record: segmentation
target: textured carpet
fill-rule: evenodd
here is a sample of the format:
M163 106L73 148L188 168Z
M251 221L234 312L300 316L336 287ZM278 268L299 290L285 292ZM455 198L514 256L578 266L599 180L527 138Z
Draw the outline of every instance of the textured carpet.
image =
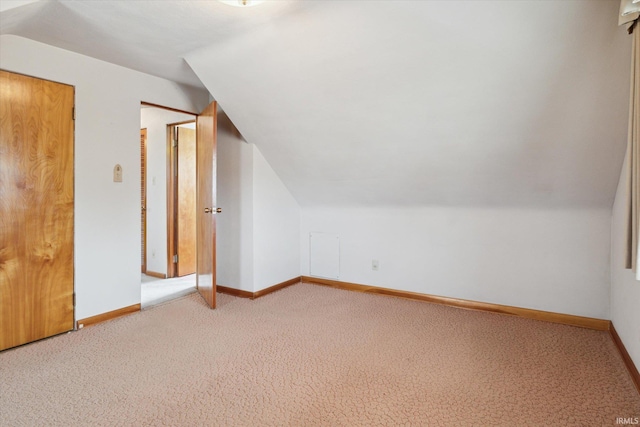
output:
M253 301L219 294L219 310L209 311L196 293L130 316L0 353L0 426L114 426L118 425L159 426L237 425L244 426L465 425L614 426L617 417L640 417L640 399L608 333L488 313L465 310L419 302L300 284Z

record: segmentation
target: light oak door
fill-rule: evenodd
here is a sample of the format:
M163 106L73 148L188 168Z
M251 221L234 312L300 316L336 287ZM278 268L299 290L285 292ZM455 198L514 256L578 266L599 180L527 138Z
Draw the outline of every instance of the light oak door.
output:
M74 228L74 126L73 121L74 87L7 72L0 70L0 351L9 348L68 331L73 329L74 315L73 295L74 291Z
M176 230L177 252L177 276L181 277L195 273L197 261L196 256L196 177L196 130L183 127L178 127L177 161L178 165L177 176Z
M147 268L147 216L146 212L147 198L147 139L147 128L140 130L141 167L141 272L146 274Z
M210 307L215 309L216 303L216 226L215 222L216 182L216 102L212 102L197 118L196 123L197 167L197 245L197 289Z

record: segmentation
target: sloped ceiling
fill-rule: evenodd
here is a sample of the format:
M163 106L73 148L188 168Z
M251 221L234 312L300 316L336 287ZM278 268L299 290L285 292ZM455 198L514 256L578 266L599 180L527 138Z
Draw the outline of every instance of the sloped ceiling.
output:
M255 143L301 205L410 205L491 205L521 207L611 207L626 145L630 52L630 40L623 28L617 28L618 0L579 1L399 1L271 1L250 9L230 8L216 2L40 2L1 12L1 32L24 36L188 84L206 86L249 142ZM88 40L77 41L75 30L87 35Z
M265 10L243 10L225 5L213 0L103 0L99 1L15 0L1 0L0 34L12 34L31 39L181 83L203 88L202 84L183 59L184 54L200 47L223 43L230 38L296 10L295 6L286 1L273 3Z

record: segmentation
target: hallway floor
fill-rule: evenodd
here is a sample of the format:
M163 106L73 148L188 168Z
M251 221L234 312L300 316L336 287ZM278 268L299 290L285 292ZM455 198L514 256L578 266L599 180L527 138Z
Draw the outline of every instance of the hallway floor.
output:
M179 277L167 279L162 279L141 274L141 305L142 309L158 304L195 292L196 288L196 279L195 274Z

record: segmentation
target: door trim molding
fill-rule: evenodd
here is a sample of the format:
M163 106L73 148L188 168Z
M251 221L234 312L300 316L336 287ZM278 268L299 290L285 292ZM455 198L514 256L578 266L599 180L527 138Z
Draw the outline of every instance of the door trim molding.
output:
M145 106L158 108L171 111L180 113L189 114L195 116L198 114L191 111L189 111L183 110L165 106L158 104L141 101L141 105Z
M176 276L176 266L173 260L173 256L176 252L175 239L175 186L176 182L174 174L175 170L175 163L177 159L173 145L174 130L175 126L171 124L166 124L166 136L167 140L166 151L167 158L166 173L166 198L167 220L167 278L172 278Z

